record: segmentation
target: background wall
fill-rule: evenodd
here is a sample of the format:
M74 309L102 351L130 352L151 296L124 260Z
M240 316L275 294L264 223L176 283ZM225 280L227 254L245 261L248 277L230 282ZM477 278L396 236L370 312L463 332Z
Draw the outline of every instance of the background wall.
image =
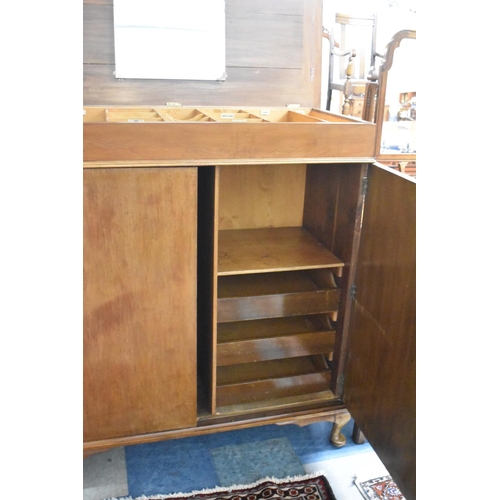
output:
M208 81L116 79L114 74L113 0L83 0L83 105L160 105L169 102L179 102L185 105L253 105L280 106L295 103L305 106L319 106L321 87L321 58L322 0L316 0L226 0L226 67L227 79L223 82Z

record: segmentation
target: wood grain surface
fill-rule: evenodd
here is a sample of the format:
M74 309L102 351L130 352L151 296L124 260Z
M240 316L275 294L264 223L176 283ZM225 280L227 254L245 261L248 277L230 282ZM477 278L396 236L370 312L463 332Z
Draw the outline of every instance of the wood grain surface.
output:
M356 298L354 304L353 319L350 326L350 338L345 383L345 400L353 417L366 438L370 442L407 499L416 499L416 291L415 287L416 271L416 182L389 169L374 165L370 167L368 188L356 276Z
M297 317L247 321L232 323L223 323L218 325L217 365L219 366L293 357L306 356L315 354L330 353L333 349L335 334L335 330L325 324L321 324L318 318L306 316Z
M179 102L198 105L226 104L285 105L292 103L320 106L321 66L322 1L318 0L280 0L273 2L256 1L226 0L226 67L227 79L223 82L209 81L125 79L115 79L113 7L112 0L83 0L83 90L84 104L163 104L167 102Z
M344 263L322 245L306 230L300 227L287 227L285 228L269 228L219 231L219 243L218 276L224 276L238 274L242 274L325 268L342 267Z
M218 282L217 318L218 323L237 321L324 313L337 311L340 292L338 288L321 288L314 280L314 276L306 271L287 272L225 276L219 277Z
M196 202L197 176L195 168L175 169L104 169L84 170L84 440L88 441L188 427L196 424Z
M229 166L219 166L219 209L218 214L219 230L248 229L274 227L302 226L302 219L306 165L301 164L291 165L246 165L236 168Z
M202 122L188 123L84 123L83 156L85 162L124 161L134 162L147 160L152 161L176 161L180 162L202 160L208 165L216 164L221 160L279 159L281 164L288 159L306 158L334 158L339 162L344 158L373 158L375 125L353 121L349 123L218 123Z

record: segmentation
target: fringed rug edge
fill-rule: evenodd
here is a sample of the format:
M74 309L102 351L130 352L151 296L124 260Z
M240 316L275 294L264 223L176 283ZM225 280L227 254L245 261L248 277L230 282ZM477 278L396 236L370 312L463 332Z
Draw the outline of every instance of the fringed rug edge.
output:
M311 479L325 475L325 471L319 471L301 475L289 476L285 478L266 477L252 483L244 484L237 484L227 487L220 486L206 489L193 491L188 493L174 493L163 495L162 494L149 496L129 497L115 497L104 499L107 500L167 500L171 498L189 498L201 494L207 494L231 492L235 490L255 487L266 482L272 482L276 484Z
M364 488L364 484L374 480L378 482L383 481L395 481L390 474L386 474L377 477L373 477L366 479L359 479L357 476L353 481L362 497L366 500L371 500L376 497L370 495ZM401 498L405 499L404 497L401 493ZM399 486L398 489L399 491Z

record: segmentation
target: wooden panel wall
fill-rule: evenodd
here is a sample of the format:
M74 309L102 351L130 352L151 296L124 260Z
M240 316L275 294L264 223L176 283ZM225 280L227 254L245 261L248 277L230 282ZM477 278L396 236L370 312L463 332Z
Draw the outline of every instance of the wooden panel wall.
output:
M168 102L179 102L185 105L248 105L281 106L296 102L303 106L320 106L321 68L322 0L278 0L271 2L267 0L226 0L226 68L227 78L225 82L173 80L116 79L114 74L113 0L83 0L83 105L159 105Z

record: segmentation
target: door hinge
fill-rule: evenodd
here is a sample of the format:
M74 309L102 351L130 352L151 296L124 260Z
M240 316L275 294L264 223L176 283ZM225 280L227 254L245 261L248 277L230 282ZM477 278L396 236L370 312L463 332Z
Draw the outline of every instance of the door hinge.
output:
M350 288L350 294L351 300L355 300L356 296L356 284L353 283Z
M341 375L340 375L338 379L337 393L341 398L343 395L344 383L345 379L345 375L343 374Z
M362 190L362 194L363 196L367 194L366 193L368 188L368 177L363 177L362 180L362 184L361 188Z

